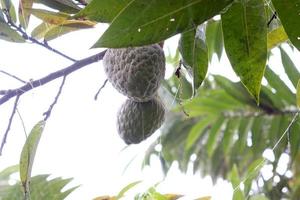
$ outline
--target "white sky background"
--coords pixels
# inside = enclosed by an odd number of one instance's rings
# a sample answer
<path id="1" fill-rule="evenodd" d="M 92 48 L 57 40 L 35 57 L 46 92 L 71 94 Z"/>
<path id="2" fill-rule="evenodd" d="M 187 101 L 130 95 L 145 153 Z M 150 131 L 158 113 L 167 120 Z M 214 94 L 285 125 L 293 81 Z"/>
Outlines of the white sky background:
<path id="1" fill-rule="evenodd" d="M 97 101 L 93 100 L 95 94 L 106 78 L 100 62 L 88 66 L 68 76 L 62 93 L 57 104 L 54 108 L 41 139 L 37 152 L 33 168 L 33 175 L 42 174 L 52 174 L 52 177 L 63 176 L 64 178 L 75 177 L 71 185 L 82 185 L 66 199 L 73 200 L 89 199 L 101 195 L 114 195 L 124 186 L 134 181 L 140 180 L 145 181 L 135 192 L 144 190 L 148 187 L 162 180 L 163 176 L 158 161 L 154 159 L 153 165 L 140 172 L 141 160 L 147 146 L 152 142 L 155 136 L 139 145 L 134 145 L 122 151 L 125 145 L 118 135 L 116 128 L 116 115 L 119 108 L 126 98 L 120 94 L 109 84 L 102 90 Z M 0 41 L 0 68 L 25 80 L 38 79 L 52 72 L 68 66 L 72 63 L 64 58 L 34 44 L 17 44 Z M 226 183 L 219 184 L 214 188 L 209 178 L 202 180 L 199 175 L 182 175 L 174 165 L 168 177 L 157 189 L 162 193 L 179 193 L 198 196 L 211 195 L 216 199 L 231 199 L 230 185 Z M 33 90 L 21 96 L 18 108 L 25 123 L 27 133 L 39 120 L 44 119 L 42 115 L 49 107 L 57 92 L 62 79 L 58 79 L 48 84 Z M 88 50 L 106 28 L 100 26 L 95 29 L 84 30 L 66 35 L 49 43 L 53 47 L 76 59 L 80 59 L 101 51 L 101 49 Z M 3 154 L 0 158 L 0 170 L 8 166 L 18 164 L 21 149 L 25 141 L 25 135 L 19 118 L 16 113 Z M 0 106 L 0 138 L 4 134 L 14 101 L 12 98 L 9 102 Z M 221 74 L 236 79 L 230 67 L 227 60 L 223 58 L 219 64 L 215 59 L 209 70 L 213 73 Z M 21 86 L 23 84 L 0 73 L 0 89 L 8 89 Z M 176 37 L 166 42 L 165 51 L 169 47 L 174 52 L 177 42 Z M 123 175 L 123 171 L 127 164 L 136 154 L 140 155 Z M 277 58 L 272 61 L 275 65 L 279 63 L 278 56 L 278 51 L 274 51 Z M 156 138 L 160 133 L 156 133 Z"/>

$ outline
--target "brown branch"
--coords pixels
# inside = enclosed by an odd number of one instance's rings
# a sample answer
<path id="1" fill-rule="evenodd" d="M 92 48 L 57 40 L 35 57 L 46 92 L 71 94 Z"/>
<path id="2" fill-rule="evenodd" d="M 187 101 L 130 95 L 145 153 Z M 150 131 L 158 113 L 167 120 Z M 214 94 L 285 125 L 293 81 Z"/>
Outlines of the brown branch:
<path id="1" fill-rule="evenodd" d="M 15 100 L 15 101 L 11 115 L 9 121 L 7 128 L 2 139 L 1 145 L 0 148 L 0 155 L 1 157 L 4 146 L 6 142 L 9 131 L 10 130 L 14 115 L 15 115 L 17 108 L 18 103 L 20 96 L 21 95 L 18 95 Z"/>
<path id="2" fill-rule="evenodd" d="M 43 114 L 45 116 L 44 121 L 48 121 L 47 120 L 50 116 L 52 112 L 53 107 L 55 106 L 57 102 L 59 97 L 61 94 L 64 84 L 65 84 L 66 76 L 63 76 L 63 79 L 58 91 L 58 92 L 53 102 L 50 106 L 48 110 Z"/>
<path id="3" fill-rule="evenodd" d="M 15 89 L 7 90 L 6 94 L 0 98 L 0 105 L 4 104 L 6 102 L 12 98 L 16 96 L 20 96 L 25 93 L 35 88 L 39 87 L 52 81 L 58 78 L 69 75 L 69 74 L 82 68 L 83 67 L 96 62 L 103 59 L 103 57 L 105 54 L 106 50 L 86 58 L 78 61 L 68 67 L 65 68 L 52 73 L 42 78 L 37 80 L 31 81 L 21 87 Z"/>

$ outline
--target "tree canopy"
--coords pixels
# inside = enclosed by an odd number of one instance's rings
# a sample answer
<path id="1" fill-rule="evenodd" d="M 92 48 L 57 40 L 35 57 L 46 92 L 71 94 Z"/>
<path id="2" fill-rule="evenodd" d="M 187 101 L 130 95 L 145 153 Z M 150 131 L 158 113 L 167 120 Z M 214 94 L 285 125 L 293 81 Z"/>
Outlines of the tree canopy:
<path id="1" fill-rule="evenodd" d="M 176 35 L 180 35 L 175 55 L 167 54 L 166 59 L 175 74 L 164 81 L 159 93 L 165 99 L 168 106 L 175 102 L 161 130 L 161 136 L 145 152 L 145 165 L 149 164 L 150 155 L 158 155 L 165 173 L 176 160 L 184 173 L 191 163 L 195 172 L 200 172 L 202 176 L 210 175 L 215 182 L 220 177 L 232 183 L 234 200 L 247 199 L 290 199 L 295 200 L 300 198 L 300 171 L 299 167 L 300 149 L 300 121 L 299 117 L 300 97 L 300 77 L 299 66 L 287 52 L 292 51 L 299 53 L 300 47 L 300 0 L 285 1 L 275 0 L 128 0 L 22 0 L 18 1 L 0 0 L 0 39 L 13 43 L 38 45 L 73 62 L 70 66 L 51 73 L 44 77 L 26 82 L 4 70 L 0 72 L 23 83 L 19 88 L 0 88 L 0 106 L 14 99 L 14 104 L 7 128 L 4 132 L 0 149 L 1 156 L 16 111 L 19 99 L 26 93 L 60 78 L 62 82 L 53 102 L 43 115 L 42 120 L 35 125 L 27 139 L 22 151 L 19 166 L 13 166 L 0 173 L 0 178 L 5 184 L 0 190 L 0 198 L 7 199 L 17 198 L 34 199 L 63 199 L 77 187 L 60 192 L 72 180 L 59 178 L 47 180 L 48 175 L 30 176 L 36 150 L 45 125 L 59 99 L 67 77 L 75 71 L 103 59 L 107 48 L 124 48 L 142 46 L 157 43 L 163 45 L 164 41 Z M 104 23 L 109 27 L 95 41 L 91 48 L 104 48 L 104 50 L 80 60 L 73 58 L 51 46 L 50 42 L 63 35 L 85 29 L 92 31 L 95 26 Z M 228 58 L 233 69 L 240 81 L 235 82 L 227 78 L 226 74 L 214 75 L 208 73 L 213 66 L 213 60 L 219 59 L 223 56 Z M 152 187 L 144 193 L 138 193 L 134 199 L 176 199 L 181 195 L 162 195 Z M 275 49 L 280 51 L 281 64 L 288 80 L 283 80 L 281 75 L 277 74 L 270 62 Z M 286 170 L 283 174 L 276 171 L 283 155 L 289 155 L 289 162 Z M 271 178 L 265 180 L 260 171 L 264 165 L 272 165 L 273 173 Z M 9 176 L 17 170 L 20 174 L 20 182 L 12 186 L 8 184 Z M 139 183 L 135 182 L 126 187 L 117 195 L 105 199 L 121 199 L 127 191 Z M 263 156 L 266 151 L 272 151 L 274 159 Z M 41 193 L 42 185 L 47 185 L 50 189 Z M 163 147 L 159 152 L 156 147 L 159 144 Z"/>

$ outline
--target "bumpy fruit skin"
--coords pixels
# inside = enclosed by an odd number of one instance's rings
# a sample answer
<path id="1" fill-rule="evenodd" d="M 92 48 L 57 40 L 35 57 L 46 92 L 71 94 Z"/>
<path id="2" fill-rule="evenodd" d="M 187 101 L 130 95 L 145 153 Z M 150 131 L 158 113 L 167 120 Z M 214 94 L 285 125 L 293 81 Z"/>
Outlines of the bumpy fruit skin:
<path id="1" fill-rule="evenodd" d="M 161 126 L 164 121 L 165 117 L 165 108 L 161 102 L 157 97 L 147 102 L 136 102 L 129 99 L 122 105 L 118 113 L 117 124 L 118 128 L 118 132 L 120 136 L 126 144 L 135 144 L 139 143 L 144 140 L 150 136 Z"/>
<path id="2" fill-rule="evenodd" d="M 147 101 L 153 98 L 160 84 L 164 77 L 165 73 L 165 58 L 164 53 L 160 46 L 157 44 L 139 47 L 134 47 L 115 49 L 108 49 L 103 59 L 103 63 L 105 71 L 107 75 L 108 79 L 112 84 L 118 91 L 134 101 L 143 102 Z"/>

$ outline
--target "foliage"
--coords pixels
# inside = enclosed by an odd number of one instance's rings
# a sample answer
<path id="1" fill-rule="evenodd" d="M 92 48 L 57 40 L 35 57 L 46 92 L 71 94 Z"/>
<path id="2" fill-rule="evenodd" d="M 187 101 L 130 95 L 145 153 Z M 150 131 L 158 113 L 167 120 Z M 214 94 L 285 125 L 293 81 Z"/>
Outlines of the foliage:
<path id="1" fill-rule="evenodd" d="M 30 192 L 30 199 L 35 200 L 45 199 L 45 200 L 49 199 L 53 199 L 60 200 L 64 199 L 73 191 L 78 187 L 73 187 L 68 189 L 63 192 L 61 190 L 70 183 L 73 179 L 64 179 L 59 177 L 50 179 L 48 174 L 44 175 L 38 175 L 31 178 L 31 186 L 32 190 Z M 11 175 L 17 172 L 19 167 L 17 164 L 16 166 L 12 166 L 5 169 L 0 173 L 0 181 L 1 185 L 0 190 L 0 199 L 3 200 L 19 199 L 23 199 L 24 193 L 22 189 L 22 185 L 19 181 L 12 185 L 8 182 L 14 180 Z"/>
<path id="2" fill-rule="evenodd" d="M 251 190 L 253 182 L 259 174 L 260 168 L 266 165 L 272 165 L 273 175 L 272 179 L 264 180 L 266 184 L 275 184 L 275 186 L 263 189 L 271 200 L 276 197 L 271 195 L 276 190 L 280 191 L 284 187 L 289 188 L 288 193 L 275 194 L 277 199 L 279 196 L 292 198 L 294 192 L 291 188 L 296 187 L 289 185 L 297 179 L 276 173 L 280 158 L 283 153 L 290 153 L 291 159 L 288 167 L 295 175 L 299 172 L 293 168 L 299 164 L 296 158 L 300 156 L 300 146 L 299 127 L 300 121 L 296 101 L 296 95 L 290 89 L 296 90 L 297 85 L 288 87 L 272 69 L 267 66 L 265 77 L 269 84 L 263 85 L 260 95 L 260 102 L 259 106 L 243 86 L 241 82 L 233 82 L 223 76 L 213 75 L 213 81 L 206 81 L 199 90 L 197 96 L 180 104 L 179 100 L 174 112 L 163 128 L 161 137 L 150 147 L 145 157 L 145 162 L 149 164 L 149 159 L 152 154 L 159 156 L 164 170 L 167 172 L 173 162 L 178 160 L 180 169 L 185 172 L 189 164 L 193 165 L 194 172 L 200 171 L 202 176 L 211 175 L 214 181 L 221 177 L 232 182 L 234 188 L 239 188 L 240 183 L 244 183 L 244 190 L 237 189 L 235 195 L 241 196 L 233 199 L 244 199 Z M 281 47 L 281 54 L 287 62 L 283 65 L 288 77 L 291 81 L 300 75 L 298 70 L 285 51 Z M 266 149 L 270 149 L 274 153 L 275 159 L 270 161 L 262 156 Z M 166 88 L 175 87 L 181 89 L 171 78 L 165 82 Z M 172 98 L 178 91 L 169 90 L 164 92 Z M 163 146 L 161 152 L 156 152 L 155 147 L 158 142 Z M 281 180 L 276 184 L 272 181 L 277 175 Z M 182 111 L 183 109 L 189 114 L 188 119 Z M 187 81 L 183 84 L 192 84 Z M 191 161 L 192 156 L 197 158 Z M 296 121 L 291 124 L 292 119 Z"/>
<path id="3" fill-rule="evenodd" d="M 162 130 L 161 143 L 163 147 L 161 152 L 155 152 L 156 141 L 149 149 L 145 158 L 147 164 L 152 153 L 158 155 L 166 172 L 175 160 L 179 161 L 180 170 L 186 171 L 189 163 L 193 164 L 194 171 L 200 170 L 202 175 L 211 175 L 215 181 L 219 176 L 230 181 L 235 189 L 234 199 L 244 199 L 251 193 L 258 193 L 252 187 L 258 176 L 260 168 L 266 164 L 273 166 L 273 178 L 264 181 L 263 187 L 259 188 L 269 199 L 282 198 L 298 199 L 300 195 L 299 172 L 300 120 L 298 116 L 300 100 L 299 71 L 286 52 L 280 46 L 281 59 L 286 75 L 293 86 L 288 86 L 272 69 L 268 61 L 272 49 L 285 41 L 293 48 L 300 50 L 300 0 L 285 1 L 277 0 L 166 0 L 87 0 L 20 0 L 17 10 L 13 0 L 0 0 L 0 39 L 11 42 L 21 43 L 30 42 L 40 45 L 74 62 L 75 67 L 79 62 L 50 47 L 47 42 L 70 32 L 93 27 L 98 23 L 109 23 L 109 27 L 99 38 L 95 38 L 94 48 L 106 47 L 113 48 L 136 46 L 159 43 L 177 34 L 181 34 L 177 55 L 174 60 L 177 66 L 183 65 L 190 75 L 181 74 L 179 67 L 176 75 L 165 81 L 164 85 L 167 89 L 164 94 L 177 99 L 177 107 Z M 26 195 L 30 191 L 33 199 L 35 188 L 46 184 L 53 185 L 55 181 L 47 181 L 47 174 L 30 178 L 35 151 L 44 125 L 38 124 L 25 144 L 20 161 L 21 182 Z M 215 53 L 220 60 L 224 49 L 236 74 L 240 78 L 240 82 L 234 82 L 220 75 L 216 75 L 207 80 L 207 73 Z M 292 173 L 293 177 L 276 173 L 282 154 L 287 154 L 291 157 L 288 168 Z M 144 194 L 136 195 L 137 200 L 150 198 L 165 199 L 152 187 Z M 54 103 L 50 106 L 49 115 L 58 98 L 66 76 L 80 67 L 70 70 L 62 70 L 63 82 Z M 32 15 L 40 20 L 40 24 L 33 28 L 32 33 L 28 33 Z M 60 194 L 60 190 L 70 181 L 59 179 L 59 190 L 55 190 L 61 197 L 67 195 L 68 191 Z M 274 160 L 261 158 L 266 149 L 270 149 L 274 155 Z M 3 187 L 17 195 L 22 189 L 17 185 Z M 96 56 L 80 61 L 81 65 L 90 64 L 89 59 L 100 60 L 104 54 L 100 57 Z M 1 91 L 0 105 L 7 101 L 7 91 Z M 249 199 L 266 199 L 266 196 L 254 195 Z M 7 175 L 16 168 L 11 168 L 1 175 L 7 179 Z M 16 92 L 16 105 L 21 94 Z M 180 90 L 178 99 L 174 87 Z M 261 83 L 264 77 L 267 82 L 264 86 Z M 34 187 L 35 180 L 41 181 Z M 31 179 L 32 191 L 28 185 Z M 279 177 L 279 182 L 274 181 L 275 177 Z M 283 187 L 288 192 L 282 192 Z M 38 5 L 43 4 L 42 10 Z M 242 182 L 245 187 L 240 187 Z"/>

